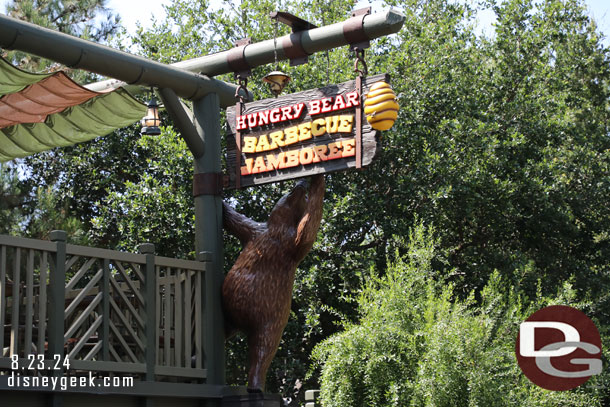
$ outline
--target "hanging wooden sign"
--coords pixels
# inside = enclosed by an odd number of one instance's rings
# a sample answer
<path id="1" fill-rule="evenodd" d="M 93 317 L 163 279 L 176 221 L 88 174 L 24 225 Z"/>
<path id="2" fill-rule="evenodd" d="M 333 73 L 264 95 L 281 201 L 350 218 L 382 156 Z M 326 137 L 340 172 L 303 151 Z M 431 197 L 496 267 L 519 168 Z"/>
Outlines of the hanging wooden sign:
<path id="1" fill-rule="evenodd" d="M 228 134 L 227 145 L 228 188 L 236 188 L 286 180 L 322 173 L 344 170 L 357 167 L 357 159 L 362 166 L 370 165 L 378 149 L 376 132 L 363 117 L 364 104 L 363 97 L 376 82 L 389 82 L 389 75 L 383 74 L 364 78 L 362 82 L 362 95 L 356 90 L 356 80 L 339 84 L 245 104 L 240 115 L 233 106 L 227 109 Z M 358 121 L 362 122 L 360 135 L 358 131 Z"/>

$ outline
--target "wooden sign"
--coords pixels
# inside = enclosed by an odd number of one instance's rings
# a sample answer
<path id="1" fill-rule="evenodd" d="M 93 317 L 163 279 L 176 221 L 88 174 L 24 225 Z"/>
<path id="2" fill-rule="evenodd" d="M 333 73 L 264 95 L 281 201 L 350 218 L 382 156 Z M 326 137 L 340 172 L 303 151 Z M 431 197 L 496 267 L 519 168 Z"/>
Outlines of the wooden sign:
<path id="1" fill-rule="evenodd" d="M 358 139 L 357 128 L 357 110 L 363 111 L 364 96 L 373 84 L 380 81 L 390 82 L 387 74 L 362 78 L 362 95 L 356 90 L 356 80 L 340 84 L 245 104 L 240 115 L 233 106 L 227 109 L 228 134 L 227 145 L 227 163 L 230 188 L 242 187 L 286 180 L 318 174 L 355 168 L 357 155 L 363 167 L 370 164 L 377 152 L 376 132 L 361 114 L 361 144 Z M 361 146 L 360 155 L 357 149 Z"/>

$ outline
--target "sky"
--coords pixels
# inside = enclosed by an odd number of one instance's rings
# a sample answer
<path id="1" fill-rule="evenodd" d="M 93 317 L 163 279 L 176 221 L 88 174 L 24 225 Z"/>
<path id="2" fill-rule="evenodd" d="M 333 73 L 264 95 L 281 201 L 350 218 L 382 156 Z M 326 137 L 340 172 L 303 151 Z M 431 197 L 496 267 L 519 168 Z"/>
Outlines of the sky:
<path id="1" fill-rule="evenodd" d="M 135 33 L 136 25 L 138 21 L 146 28 L 150 27 L 153 15 L 159 22 L 163 19 L 165 12 L 163 8 L 163 5 L 171 4 L 172 0 L 108 0 L 108 7 L 116 11 L 121 17 L 123 24 L 131 34 Z"/>
<path id="2" fill-rule="evenodd" d="M 145 28 L 150 26 L 153 15 L 158 21 L 162 20 L 165 14 L 163 6 L 170 4 L 172 0 L 108 0 L 108 7 L 112 9 L 120 15 L 124 25 L 127 29 L 129 33 L 135 33 L 136 27 L 136 22 L 140 22 Z M 610 45 L 610 0 L 584 0 L 588 7 L 590 16 L 595 19 L 600 30 L 604 33 L 606 37 L 604 41 L 605 45 Z M 479 16 L 479 20 L 483 31 L 488 33 L 492 30 L 491 25 L 493 21 L 493 13 L 489 12 L 482 12 Z M 0 12 L 5 13 L 6 4 L 11 0 L 0 0 Z M 357 7 L 368 5 L 369 1 L 365 0 L 361 0 Z M 375 11 L 375 6 L 373 3 L 373 11 Z"/>

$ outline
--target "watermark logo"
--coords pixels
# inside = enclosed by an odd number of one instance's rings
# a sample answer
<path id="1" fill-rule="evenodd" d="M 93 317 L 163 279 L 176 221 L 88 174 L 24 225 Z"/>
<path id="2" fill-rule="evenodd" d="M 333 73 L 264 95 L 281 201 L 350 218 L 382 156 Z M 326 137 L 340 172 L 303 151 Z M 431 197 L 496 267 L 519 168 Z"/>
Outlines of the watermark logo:
<path id="1" fill-rule="evenodd" d="M 591 376 L 602 372 L 601 349 L 601 340 L 600 335 L 593 321 L 580 311 L 571 307 L 558 305 L 544 308 L 532 314 L 525 322 L 521 323 L 516 345 L 516 352 L 518 364 L 523 372 L 534 384 L 549 390 L 570 390 L 585 383 Z"/>

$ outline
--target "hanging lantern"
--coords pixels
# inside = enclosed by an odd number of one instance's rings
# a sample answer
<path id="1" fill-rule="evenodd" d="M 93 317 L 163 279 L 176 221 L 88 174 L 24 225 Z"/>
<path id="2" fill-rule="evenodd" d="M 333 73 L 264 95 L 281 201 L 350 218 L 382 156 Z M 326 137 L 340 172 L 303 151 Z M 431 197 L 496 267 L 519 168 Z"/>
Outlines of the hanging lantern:
<path id="1" fill-rule="evenodd" d="M 396 100 L 396 96 L 389 84 L 382 81 L 372 85 L 366 97 L 364 104 L 364 110 L 367 120 L 374 129 L 382 131 L 390 129 L 397 118 L 399 106 Z"/>
<path id="2" fill-rule="evenodd" d="M 288 75 L 278 70 L 279 71 L 273 71 L 266 75 L 263 79 L 264 82 L 268 83 L 271 91 L 276 97 L 280 94 L 286 85 L 291 79 Z"/>
<path id="3" fill-rule="evenodd" d="M 159 107 L 155 97 L 153 95 L 147 104 L 148 109 L 145 117 L 141 121 L 142 127 L 140 133 L 148 135 L 158 135 L 162 133 L 159 127 L 160 123 L 159 113 L 158 108 Z"/>
<path id="4" fill-rule="evenodd" d="M 277 34 L 279 19 L 279 13 L 271 13 L 270 17 L 275 20 L 274 27 L 274 57 L 276 68 L 275 70 L 266 75 L 263 79 L 264 82 L 268 83 L 270 89 L 273 94 L 277 97 L 282 91 L 286 85 L 291 79 L 289 75 L 279 70 L 278 62 L 277 49 Z"/>

